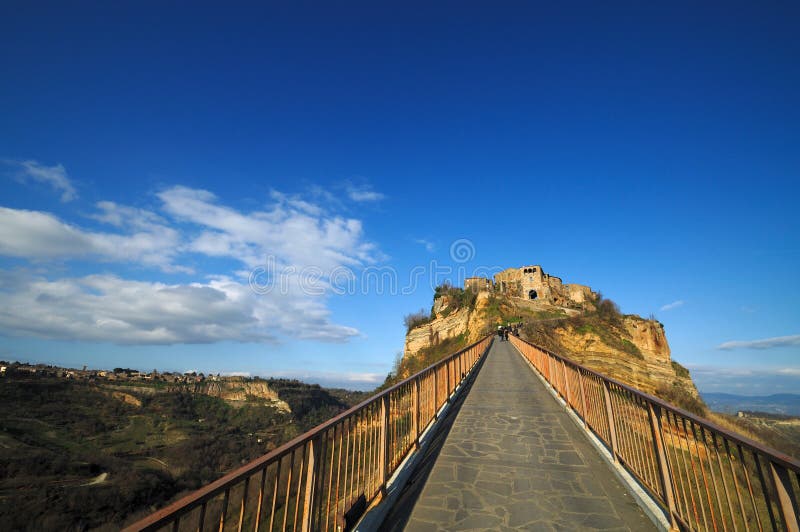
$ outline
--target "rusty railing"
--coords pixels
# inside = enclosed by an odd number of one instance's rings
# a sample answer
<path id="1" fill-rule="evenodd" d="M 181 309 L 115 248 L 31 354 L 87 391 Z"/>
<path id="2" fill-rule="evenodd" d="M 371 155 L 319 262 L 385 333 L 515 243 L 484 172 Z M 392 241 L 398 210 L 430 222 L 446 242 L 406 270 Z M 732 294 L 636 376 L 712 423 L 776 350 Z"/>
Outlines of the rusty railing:
<path id="1" fill-rule="evenodd" d="M 126 531 L 161 530 L 271 530 L 343 530 L 384 492 L 388 480 L 407 456 L 418 448 L 420 437 L 458 387 L 470 374 L 487 351 L 492 339 L 487 336 L 339 415 L 259 458 L 139 521 L 127 527 Z"/>
<path id="2" fill-rule="evenodd" d="M 672 528 L 694 530 L 798 530 L 798 495 L 800 491 L 800 461 L 729 431 L 695 415 L 516 337 L 510 337 L 513 344 L 538 371 L 591 431 L 605 444 L 614 458 L 630 472 L 667 514 Z"/>

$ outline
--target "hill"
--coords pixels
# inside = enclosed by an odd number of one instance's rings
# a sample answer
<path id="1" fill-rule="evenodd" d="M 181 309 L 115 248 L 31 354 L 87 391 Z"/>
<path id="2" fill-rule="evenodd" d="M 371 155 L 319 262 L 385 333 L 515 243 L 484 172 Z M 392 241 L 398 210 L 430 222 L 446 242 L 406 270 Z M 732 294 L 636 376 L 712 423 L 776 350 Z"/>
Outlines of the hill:
<path id="1" fill-rule="evenodd" d="M 539 265 L 506 269 L 492 279 L 468 278 L 463 289 L 445 285 L 436 288 L 432 309 L 427 317 L 420 313 L 409 317 L 404 356 L 389 380 L 401 378 L 447 354 L 495 330 L 497 326 L 511 324 L 519 329 L 521 337 L 572 359 L 588 367 L 696 413 L 703 414 L 706 408 L 687 370 L 671 359 L 668 341 L 662 324 L 655 320 L 622 314 L 614 303 L 583 285 L 563 284 L 560 278 L 545 273 Z"/>
<path id="2" fill-rule="evenodd" d="M 792 416 L 800 416 L 800 394 L 775 394 L 767 396 L 748 396 L 724 393 L 702 393 L 702 397 L 712 410 L 733 414 L 739 411 L 754 411 L 775 414 L 782 414 Z"/>
<path id="3" fill-rule="evenodd" d="M 218 383 L 176 385 L 136 382 L 104 383 L 11 373 L 0 379 L 0 519 L 1 530 L 111 530 L 213 480 L 342 411 L 363 398 L 363 393 L 327 389 L 286 379 L 241 379 L 225 385 Z"/>

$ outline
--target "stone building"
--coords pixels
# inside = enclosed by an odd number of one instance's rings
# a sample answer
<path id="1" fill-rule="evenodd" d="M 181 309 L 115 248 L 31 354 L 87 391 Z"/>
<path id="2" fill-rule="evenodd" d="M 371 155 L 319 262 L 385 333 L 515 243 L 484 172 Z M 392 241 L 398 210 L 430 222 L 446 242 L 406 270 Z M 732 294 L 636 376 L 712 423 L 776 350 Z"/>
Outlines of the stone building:
<path id="1" fill-rule="evenodd" d="M 488 291 L 493 290 L 493 284 L 491 280 L 485 277 L 469 277 L 464 280 L 464 290 L 471 290 L 475 292 Z"/>
<path id="2" fill-rule="evenodd" d="M 560 306 L 583 307 L 597 299 L 597 295 L 587 286 L 576 284 L 564 284 L 560 278 L 545 273 L 540 265 L 533 265 L 516 268 L 509 268 L 494 275 L 494 289 L 510 297 L 524 298 L 530 300 L 539 300 L 546 303 Z"/>

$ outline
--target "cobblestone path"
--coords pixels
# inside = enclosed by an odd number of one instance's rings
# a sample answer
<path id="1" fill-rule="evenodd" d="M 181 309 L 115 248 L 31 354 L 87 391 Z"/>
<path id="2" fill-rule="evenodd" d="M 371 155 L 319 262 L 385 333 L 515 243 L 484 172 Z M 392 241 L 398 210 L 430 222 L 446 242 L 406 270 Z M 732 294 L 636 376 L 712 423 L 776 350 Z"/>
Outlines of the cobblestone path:
<path id="1" fill-rule="evenodd" d="M 495 341 L 483 366 L 446 420 L 403 493 L 383 524 L 383 530 L 436 531 L 474 530 L 655 530 L 654 526 L 579 429 L 550 394 L 510 343 Z"/>

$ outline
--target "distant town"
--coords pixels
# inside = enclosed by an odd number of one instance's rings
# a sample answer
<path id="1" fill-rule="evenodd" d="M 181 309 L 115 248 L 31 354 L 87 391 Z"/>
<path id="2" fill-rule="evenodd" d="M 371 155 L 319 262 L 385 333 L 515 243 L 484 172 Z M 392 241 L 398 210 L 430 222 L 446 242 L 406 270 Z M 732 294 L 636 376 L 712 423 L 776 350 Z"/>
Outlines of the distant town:
<path id="1" fill-rule="evenodd" d="M 29 376 L 48 377 L 70 380 L 95 381 L 126 381 L 159 382 L 176 384 L 181 383 L 197 383 L 207 381 L 241 381 L 248 378 L 240 376 L 229 376 L 218 374 L 208 374 L 193 372 L 160 372 L 154 369 L 150 373 L 128 368 L 114 368 L 113 370 L 89 369 L 85 366 L 81 369 L 57 367 L 53 365 L 0 361 L 0 378 L 8 378 Z"/>

